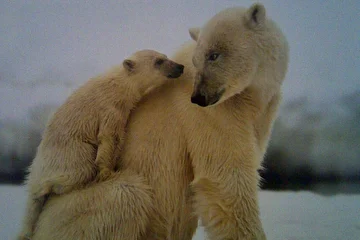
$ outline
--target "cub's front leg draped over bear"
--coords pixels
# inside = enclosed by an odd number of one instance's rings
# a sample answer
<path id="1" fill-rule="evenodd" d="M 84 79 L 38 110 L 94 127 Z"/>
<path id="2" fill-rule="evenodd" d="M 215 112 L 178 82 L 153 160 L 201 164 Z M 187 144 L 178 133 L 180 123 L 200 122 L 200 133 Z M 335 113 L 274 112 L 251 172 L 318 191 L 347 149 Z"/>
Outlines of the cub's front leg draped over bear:
<path id="1" fill-rule="evenodd" d="M 121 152 L 126 125 L 130 112 L 141 98 L 154 88 L 158 87 L 166 82 L 170 78 L 178 78 L 183 72 L 184 66 L 169 60 L 164 54 L 151 50 L 143 50 L 135 53 L 120 65 L 115 67 L 105 74 L 101 75 L 90 80 L 74 92 L 56 112 L 49 122 L 44 133 L 35 158 L 31 164 L 27 182 L 29 194 L 23 227 L 19 239 L 31 238 L 38 218 L 45 202 L 45 198 L 51 194 L 62 194 L 67 193 L 74 189 L 81 189 L 94 180 L 103 181 L 107 179 L 114 173 L 116 161 L 115 153 Z"/>
<path id="2" fill-rule="evenodd" d="M 222 11 L 207 22 L 203 28 L 190 28 L 190 35 L 197 43 L 192 60 L 196 70 L 194 88 L 191 101 L 203 107 L 220 104 L 225 101 L 231 102 L 237 107 L 228 112 L 226 108 L 216 114 L 226 116 L 232 115 L 233 118 L 222 119 L 218 117 L 212 124 L 219 124 L 220 128 L 216 128 L 211 132 L 204 132 L 204 136 L 191 136 L 189 141 L 193 141 L 200 146 L 204 139 L 216 142 L 221 148 L 208 150 L 205 143 L 193 153 L 191 157 L 194 168 L 194 179 L 192 186 L 195 196 L 195 210 L 203 223 L 210 239 L 266 239 L 259 216 L 258 197 L 257 193 L 259 178 L 257 170 L 261 167 L 261 162 L 265 153 L 272 126 L 281 97 L 280 87 L 287 71 L 288 57 L 288 45 L 286 39 L 273 21 L 267 18 L 264 6 L 260 4 L 255 4 L 248 9 L 240 8 L 233 8 Z"/>

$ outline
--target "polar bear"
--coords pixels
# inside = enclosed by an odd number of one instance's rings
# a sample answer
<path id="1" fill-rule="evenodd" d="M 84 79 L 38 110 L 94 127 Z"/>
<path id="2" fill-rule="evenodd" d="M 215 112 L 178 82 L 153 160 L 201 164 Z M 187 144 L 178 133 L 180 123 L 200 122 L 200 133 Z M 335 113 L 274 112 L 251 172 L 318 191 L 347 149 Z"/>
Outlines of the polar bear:
<path id="1" fill-rule="evenodd" d="M 193 238 L 199 218 L 204 226 L 209 239 L 266 239 L 259 214 L 258 198 L 259 170 L 270 136 L 273 123 L 281 97 L 281 85 L 286 75 L 288 62 L 288 44 L 282 32 L 266 14 L 264 6 L 260 4 L 255 4 L 247 8 L 237 7 L 223 10 L 217 14 L 200 29 L 194 28 L 190 30 L 191 37 L 195 40 L 183 46 L 172 59 L 185 66 L 185 71 L 178 82 L 171 80 L 150 93 L 140 101 L 128 120 L 124 148 L 119 154 L 121 161 L 117 161 L 117 173 L 106 181 L 92 184 L 83 189 L 59 196 L 50 196 L 39 219 L 33 240 L 52 239 L 62 240 L 69 239 L 156 239 L 189 240 Z"/>
<path id="2" fill-rule="evenodd" d="M 114 171 L 116 159 L 114 155 L 115 151 L 121 149 L 125 131 L 125 126 L 130 112 L 141 98 L 152 89 L 158 87 L 170 78 L 178 78 L 183 72 L 184 66 L 168 59 L 164 54 L 151 50 L 142 50 L 135 53 L 129 58 L 124 60 L 122 64 L 113 68 L 108 72 L 90 80 L 74 92 L 56 112 L 49 122 L 46 128 L 35 158 L 29 169 L 27 183 L 29 190 L 29 199 L 22 233 L 20 239 L 31 236 L 38 216 L 44 203 L 46 196 L 52 193 L 63 194 L 77 188 L 81 188 L 95 178 L 99 181 L 105 181 Z"/>

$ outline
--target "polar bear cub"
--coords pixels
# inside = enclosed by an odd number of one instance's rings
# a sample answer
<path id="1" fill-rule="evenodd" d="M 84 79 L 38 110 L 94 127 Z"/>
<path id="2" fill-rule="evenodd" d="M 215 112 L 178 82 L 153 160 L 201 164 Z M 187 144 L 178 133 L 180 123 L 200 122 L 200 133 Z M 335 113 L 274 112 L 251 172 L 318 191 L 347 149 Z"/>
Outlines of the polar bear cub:
<path id="1" fill-rule="evenodd" d="M 181 77 L 185 66 L 171 61 L 164 55 L 152 50 L 143 50 L 135 53 L 129 58 L 123 61 L 122 65 L 115 67 L 106 73 L 91 79 L 73 93 L 55 113 L 48 123 L 34 159 L 29 169 L 29 174 L 27 178 L 28 192 L 28 202 L 22 232 L 19 239 L 27 239 L 31 237 L 46 198 L 50 194 L 62 194 L 81 187 L 94 180 L 102 181 L 107 179 L 114 171 L 116 159 L 115 152 L 121 150 L 124 132 L 127 120 L 131 111 L 142 97 L 154 88 L 165 83 L 167 79 Z"/>

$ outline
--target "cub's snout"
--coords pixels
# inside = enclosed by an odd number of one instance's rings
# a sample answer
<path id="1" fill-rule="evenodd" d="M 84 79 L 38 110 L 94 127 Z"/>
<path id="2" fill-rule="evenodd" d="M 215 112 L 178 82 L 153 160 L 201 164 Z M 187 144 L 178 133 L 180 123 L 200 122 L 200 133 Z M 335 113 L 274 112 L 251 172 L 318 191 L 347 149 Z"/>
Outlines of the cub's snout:
<path id="1" fill-rule="evenodd" d="M 183 74 L 184 70 L 184 65 L 179 64 L 172 62 L 171 65 L 172 65 L 170 69 L 170 71 L 167 77 L 172 78 L 176 78 L 180 77 Z"/>

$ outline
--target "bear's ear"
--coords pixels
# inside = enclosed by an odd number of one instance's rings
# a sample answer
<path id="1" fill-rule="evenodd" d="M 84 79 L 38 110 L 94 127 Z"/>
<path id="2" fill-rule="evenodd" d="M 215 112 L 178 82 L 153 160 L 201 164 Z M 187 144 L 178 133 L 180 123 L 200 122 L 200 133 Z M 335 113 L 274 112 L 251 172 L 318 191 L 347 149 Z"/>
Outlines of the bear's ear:
<path id="1" fill-rule="evenodd" d="M 129 59 L 125 59 L 123 62 L 123 67 L 130 73 L 134 71 L 135 67 L 135 63 L 134 61 Z"/>
<path id="2" fill-rule="evenodd" d="M 255 27 L 263 25 L 265 21 L 266 16 L 266 12 L 265 8 L 262 4 L 258 3 L 255 3 L 248 9 L 245 16 L 246 20 L 247 23 L 250 28 L 255 28 Z"/>
<path id="3" fill-rule="evenodd" d="M 196 40 L 197 42 L 198 38 L 200 32 L 200 28 L 190 28 L 189 31 L 189 33 L 191 37 L 195 42 Z"/>

